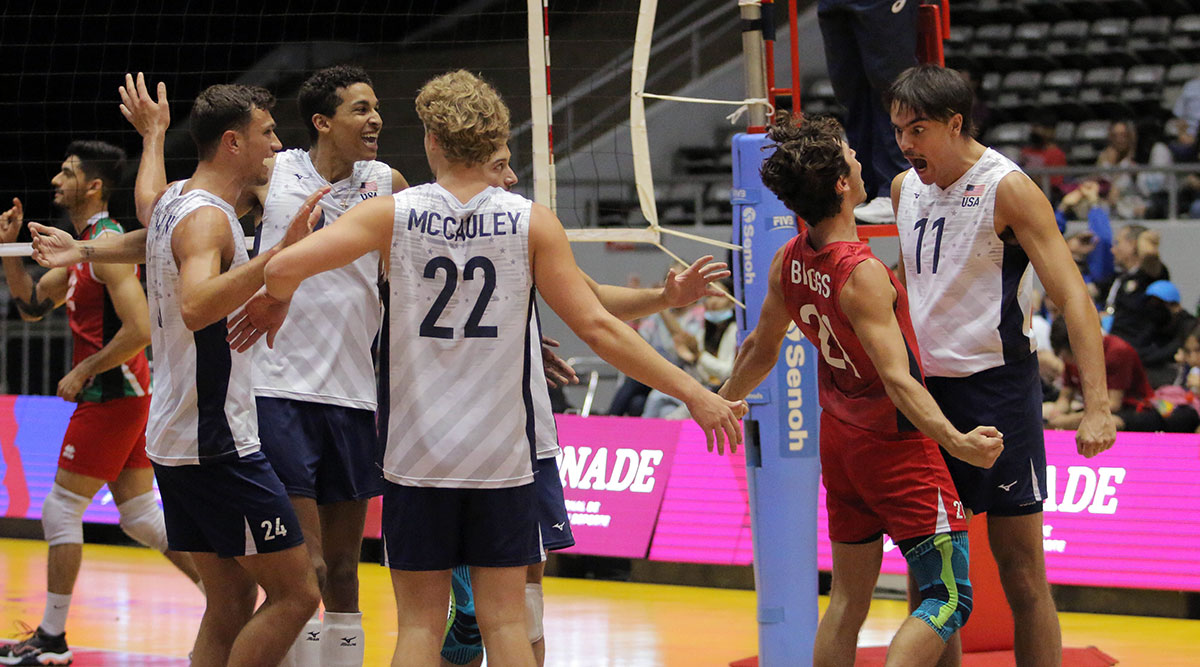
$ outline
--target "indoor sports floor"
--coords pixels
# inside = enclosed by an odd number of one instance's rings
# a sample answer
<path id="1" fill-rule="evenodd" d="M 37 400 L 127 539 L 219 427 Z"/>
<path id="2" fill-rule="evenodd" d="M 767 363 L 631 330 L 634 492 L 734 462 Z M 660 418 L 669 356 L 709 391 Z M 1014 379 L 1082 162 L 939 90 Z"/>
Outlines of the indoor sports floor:
<path id="1" fill-rule="evenodd" d="M 596 666 L 721 665 L 756 654 L 755 597 L 748 591 L 552 578 L 546 580 L 547 666 Z M 184 665 L 204 605 L 200 592 L 158 555 L 144 548 L 87 545 L 68 623 L 68 638 L 80 667 Z M 1200 665 L 1200 621 L 1075 613 L 1062 613 L 1065 646 L 1096 646 L 1125 665 Z M 0 637 L 14 637 L 18 619 L 35 626 L 40 619 L 44 600 L 45 544 L 39 540 L 0 539 L 0 580 L 3 584 Z M 366 563 L 360 567 L 361 599 L 366 621 L 366 665 L 387 665 L 392 651 L 394 614 L 390 582 L 386 569 Z M 861 646 L 885 645 L 906 616 L 901 602 L 877 600 L 860 637 Z"/>

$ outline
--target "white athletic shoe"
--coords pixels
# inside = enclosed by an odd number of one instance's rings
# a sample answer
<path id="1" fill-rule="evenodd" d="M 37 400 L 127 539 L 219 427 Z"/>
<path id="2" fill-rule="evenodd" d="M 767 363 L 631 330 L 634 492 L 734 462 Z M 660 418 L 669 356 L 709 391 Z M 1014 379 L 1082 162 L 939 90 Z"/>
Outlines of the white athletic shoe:
<path id="1" fill-rule="evenodd" d="M 891 224 L 895 223 L 895 218 L 890 198 L 880 196 L 858 206 L 854 209 L 854 213 L 857 220 L 864 223 L 873 224 Z"/>

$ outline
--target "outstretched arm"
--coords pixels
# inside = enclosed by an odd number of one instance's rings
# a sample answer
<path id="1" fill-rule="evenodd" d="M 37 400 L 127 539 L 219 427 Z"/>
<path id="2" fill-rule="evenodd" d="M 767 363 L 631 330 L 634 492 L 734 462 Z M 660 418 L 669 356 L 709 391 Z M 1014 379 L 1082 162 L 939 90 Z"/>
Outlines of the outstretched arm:
<path id="1" fill-rule="evenodd" d="M 786 246 L 779 249 L 772 261 L 768 283 L 768 292 L 761 309 L 760 316 L 754 329 L 743 342 L 736 355 L 731 375 L 718 392 L 727 399 L 738 400 L 745 398 L 752 390 L 764 381 L 776 364 L 780 348 L 791 322 L 782 294 L 780 280 L 783 258 Z"/>
<path id="2" fill-rule="evenodd" d="M 4 257 L 2 261 L 5 275 L 12 296 L 22 319 L 28 321 L 40 320 L 45 314 L 65 301 L 68 284 L 67 269 L 55 269 L 46 273 L 36 283 L 26 269 L 21 257 Z M 19 198 L 14 198 L 12 207 L 0 215 L 0 243 L 12 243 L 16 241 L 23 218 L 23 206 Z"/>
<path id="3" fill-rule="evenodd" d="M 582 276 L 599 299 L 604 308 L 621 320 L 634 320 L 670 308 L 676 308 L 688 305 L 706 296 L 719 296 L 723 294 L 709 284 L 731 275 L 726 262 L 713 262 L 713 256 L 708 255 L 698 259 L 680 273 L 674 267 L 670 271 L 662 289 L 640 289 L 598 284 L 586 274 Z"/>
<path id="4" fill-rule="evenodd" d="M 65 267 L 81 262 L 125 264 L 140 264 L 145 262 L 147 229 L 135 230 L 118 236 L 108 235 L 101 239 L 90 241 L 76 241 L 69 233 L 57 228 L 30 222 L 33 250 L 33 259 L 43 266 L 48 268 Z"/>
<path id="5" fill-rule="evenodd" d="M 267 264 L 265 274 L 266 293 L 272 298 L 287 303 L 303 280 L 313 275 L 341 267 L 374 250 L 388 254 L 395 212 L 395 200 L 389 196 L 375 198 L 353 207 L 339 218 L 338 224 L 325 227 L 280 253 Z"/>
<path id="6" fill-rule="evenodd" d="M 1091 457 L 1111 447 L 1115 440 L 1115 426 L 1109 409 L 1100 322 L 1097 312 L 1065 241 L 1058 229 L 1052 208 L 1040 189 L 1023 172 L 1012 172 L 1002 180 L 997 191 L 995 222 L 998 233 L 1010 228 L 1021 247 L 1028 256 L 1046 292 L 1047 297 L 1060 307 L 1066 319 L 1071 347 L 1080 371 L 1085 414 L 1076 433 L 1077 447 L 1081 455 Z"/>
<path id="7" fill-rule="evenodd" d="M 719 452 L 723 452 L 725 439 L 729 439 L 731 451 L 742 441 L 736 418 L 745 411 L 744 404 L 727 401 L 707 390 L 689 375 L 661 357 L 632 329 L 604 309 L 584 281 L 572 254 L 566 234 L 556 216 L 546 207 L 537 204 L 533 207 L 529 243 L 535 283 L 545 301 L 584 342 L 600 356 L 630 377 L 683 401 L 698 424 L 704 429 L 710 450 L 715 440 Z"/>
<path id="8" fill-rule="evenodd" d="M 125 74 L 125 84 L 118 89 L 122 102 L 119 107 L 122 114 L 134 127 L 143 138 L 143 148 L 134 190 L 137 217 L 143 226 L 149 226 L 155 204 L 167 186 L 164 152 L 165 136 L 170 123 L 170 115 L 165 83 L 159 82 L 157 86 L 157 100 L 152 100 L 147 89 L 143 73 L 139 72 L 135 81 L 132 74 Z"/>
<path id="9" fill-rule="evenodd" d="M 1001 433 L 991 426 L 980 426 L 968 434 L 961 433 L 951 424 L 922 383 L 911 374 L 909 352 L 894 311 L 896 294 L 884 266 L 877 259 L 862 261 L 851 273 L 839 294 L 839 303 L 882 381 L 889 397 L 898 409 L 923 433 L 934 440 L 952 455 L 972 465 L 989 468 L 1003 449 Z"/>

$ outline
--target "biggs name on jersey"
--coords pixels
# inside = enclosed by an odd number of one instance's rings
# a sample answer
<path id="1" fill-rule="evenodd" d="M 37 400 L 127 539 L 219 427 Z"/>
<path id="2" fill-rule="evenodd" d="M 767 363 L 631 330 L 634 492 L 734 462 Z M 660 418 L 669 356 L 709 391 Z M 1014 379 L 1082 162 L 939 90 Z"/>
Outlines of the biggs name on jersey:
<path id="1" fill-rule="evenodd" d="M 407 225 L 408 232 L 416 229 L 420 232 L 435 237 L 440 237 L 450 240 L 464 240 L 479 237 L 501 236 L 520 233 L 521 212 L 497 212 L 489 214 L 477 214 L 459 219 L 449 216 L 445 216 L 435 211 L 421 211 L 419 215 L 415 209 L 410 209 Z"/>
<path id="2" fill-rule="evenodd" d="M 804 285 L 822 297 L 827 298 L 830 296 L 830 276 L 814 269 L 806 269 L 801 261 L 794 259 L 791 263 L 791 283 L 798 285 Z"/>

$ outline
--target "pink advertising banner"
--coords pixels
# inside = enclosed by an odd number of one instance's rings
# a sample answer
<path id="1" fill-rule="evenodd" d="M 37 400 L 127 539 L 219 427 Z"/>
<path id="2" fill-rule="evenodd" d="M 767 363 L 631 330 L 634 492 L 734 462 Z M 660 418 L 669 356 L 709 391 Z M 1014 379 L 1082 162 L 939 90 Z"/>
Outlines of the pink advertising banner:
<path id="1" fill-rule="evenodd" d="M 749 565 L 753 558 L 744 457 L 708 454 L 702 433 L 693 423 L 624 418 L 557 417 L 564 453 L 561 473 L 577 545 L 567 552 L 685 562 Z M 1045 510 L 1044 545 L 1050 582 L 1062 584 L 1200 591 L 1200 436 L 1122 433 L 1113 449 L 1090 460 L 1076 454 L 1073 432 L 1046 431 L 1048 474 Z M 818 501 L 818 547 L 820 568 L 831 568 L 823 490 Z M 884 572 L 904 573 L 905 563 L 898 551 L 885 538 Z M 602 477 L 606 489 L 594 488 Z M 634 465 L 636 452 L 637 473 L 628 472 Z"/>

